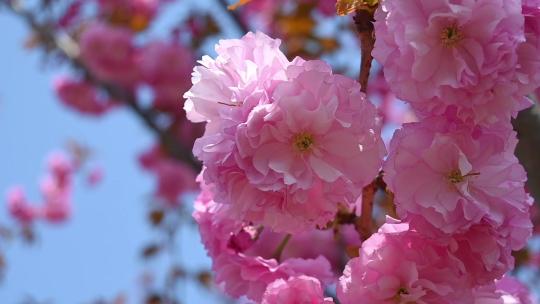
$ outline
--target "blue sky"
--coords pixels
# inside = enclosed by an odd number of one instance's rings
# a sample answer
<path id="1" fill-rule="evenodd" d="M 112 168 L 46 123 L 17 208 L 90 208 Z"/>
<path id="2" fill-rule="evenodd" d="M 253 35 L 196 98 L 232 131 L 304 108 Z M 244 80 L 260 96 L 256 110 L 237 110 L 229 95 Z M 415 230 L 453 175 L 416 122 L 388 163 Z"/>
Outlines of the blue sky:
<path id="1" fill-rule="evenodd" d="M 5 281 L 0 284 L 0 304 L 18 303 L 30 295 L 38 300 L 61 304 L 86 303 L 98 297 L 110 299 L 121 292 L 128 294 L 131 303 L 139 303 L 138 278 L 144 269 L 163 270 L 167 262 L 163 259 L 145 265 L 139 257 L 139 250 L 153 235 L 145 219 L 146 204 L 153 189 L 153 178 L 141 171 L 136 162 L 136 155 L 151 145 L 152 137 L 133 115 L 120 109 L 101 119 L 87 118 L 67 110 L 60 105 L 51 89 L 51 81 L 62 72 L 56 67 L 45 67 L 40 59 L 39 52 L 24 50 L 22 46 L 28 33 L 26 28 L 19 20 L 4 12 L 0 12 L 0 26 L 3 30 L 0 63 L 0 171 L 0 223 L 11 223 L 4 206 L 4 191 L 13 184 L 23 185 L 27 190 L 31 200 L 39 200 L 38 183 L 44 171 L 44 160 L 49 153 L 63 147 L 68 139 L 75 139 L 94 149 L 96 161 L 106 169 L 104 181 L 95 189 L 87 187 L 81 175 L 78 179 L 73 198 L 74 204 L 74 215 L 68 223 L 59 226 L 37 225 L 39 240 L 33 245 L 29 246 L 17 241 L 8 244 L 0 243 L 1 250 L 7 253 L 8 267 Z M 194 270 L 207 267 L 209 263 L 201 246 L 195 229 L 187 227 L 181 231 L 181 253 L 177 258 Z M 189 285 L 179 289 L 185 303 L 213 303 L 217 300 L 205 296 L 197 286 Z M 185 13 L 181 7 L 166 12 L 171 16 Z"/>

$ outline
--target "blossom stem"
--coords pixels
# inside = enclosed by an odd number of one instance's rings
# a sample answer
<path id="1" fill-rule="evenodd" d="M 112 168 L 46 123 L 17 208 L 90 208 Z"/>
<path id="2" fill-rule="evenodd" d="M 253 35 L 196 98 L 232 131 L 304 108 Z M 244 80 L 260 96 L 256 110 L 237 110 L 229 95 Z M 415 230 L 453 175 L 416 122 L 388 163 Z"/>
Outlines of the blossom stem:
<path id="1" fill-rule="evenodd" d="M 287 234 L 283 239 L 275 250 L 272 256 L 272 258 L 277 259 L 275 260 L 280 261 L 282 253 L 292 236 L 291 234 Z"/>
<path id="2" fill-rule="evenodd" d="M 353 18 L 358 32 L 361 45 L 361 64 L 359 76 L 358 80 L 360 83 L 362 92 L 366 93 L 367 89 L 368 81 L 373 58 L 372 53 L 374 46 L 375 42 L 374 25 L 373 26 L 374 18 L 374 12 L 367 10 L 357 10 L 356 14 Z"/>

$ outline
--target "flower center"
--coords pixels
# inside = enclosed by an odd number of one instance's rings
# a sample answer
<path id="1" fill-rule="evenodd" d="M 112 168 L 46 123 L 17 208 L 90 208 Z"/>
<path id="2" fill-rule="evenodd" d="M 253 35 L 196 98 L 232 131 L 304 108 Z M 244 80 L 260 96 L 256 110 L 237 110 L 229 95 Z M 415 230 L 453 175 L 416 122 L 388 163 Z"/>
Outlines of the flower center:
<path id="1" fill-rule="evenodd" d="M 449 26 L 445 27 L 441 33 L 441 40 L 442 44 L 446 47 L 453 47 L 457 44 L 463 39 L 463 35 L 456 23 L 454 24 Z"/>
<path id="2" fill-rule="evenodd" d="M 476 172 L 465 174 L 467 175 L 462 175 L 462 173 L 458 170 L 453 170 L 448 174 L 448 178 L 451 183 L 456 184 L 460 183 L 464 181 L 466 177 L 475 176 L 480 175 L 480 173 Z"/>
<path id="3" fill-rule="evenodd" d="M 305 152 L 311 150 L 312 147 L 314 143 L 314 140 L 312 135 L 308 133 L 303 132 L 298 134 L 294 137 L 293 145 L 301 152 Z"/>
<path id="4" fill-rule="evenodd" d="M 407 289 L 403 287 L 400 287 L 395 295 L 393 299 L 398 302 L 399 302 L 403 299 L 400 298 L 404 295 L 409 295 L 409 293 Z"/>

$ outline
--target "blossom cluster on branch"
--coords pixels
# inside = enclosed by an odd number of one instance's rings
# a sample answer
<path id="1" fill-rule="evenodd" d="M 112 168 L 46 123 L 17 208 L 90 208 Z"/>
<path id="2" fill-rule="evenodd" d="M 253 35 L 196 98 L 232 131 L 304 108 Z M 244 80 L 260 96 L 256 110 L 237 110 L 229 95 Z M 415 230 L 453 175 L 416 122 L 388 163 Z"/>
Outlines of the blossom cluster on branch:
<path id="1" fill-rule="evenodd" d="M 242 38 L 219 40 L 213 57 L 204 55 L 195 67 L 194 58 L 205 50 L 206 39 L 225 32 L 219 16 L 194 10 L 169 31 L 166 38 L 155 38 L 149 30 L 169 0 L 72 0 L 64 2 L 44 1 L 48 13 L 62 13 L 58 16 L 40 19 L 31 11 L 20 10 L 18 0 L 4 3 L 23 18 L 33 30 L 32 43 L 71 65 L 73 73 L 56 78 L 53 87 L 62 105 L 86 117 L 103 117 L 112 111 L 126 110 L 134 113 L 155 136 L 155 142 L 136 158 L 143 170 L 155 176 L 155 189 L 149 206 L 148 222 L 163 235 L 141 250 L 145 259 L 167 251 L 173 258 L 162 289 L 147 284 L 144 292 L 147 303 L 176 303 L 175 283 L 181 279 L 193 279 L 207 287 L 211 286 L 207 270 L 192 271 L 174 263 L 176 232 L 185 219 L 184 194 L 199 190 L 193 214 L 212 265 L 215 284 L 229 296 L 264 304 L 399 303 L 532 304 L 528 289 L 507 273 L 526 263 L 540 267 L 540 257 L 523 250 L 532 233 L 531 214 L 540 223 L 540 213 L 525 188 L 526 174 L 514 153 L 519 138 L 510 121 L 531 104 L 528 95 L 540 92 L 540 0 L 337 0 L 339 14 L 355 12 L 354 24 L 362 44 L 361 83 L 339 74 L 348 69 L 338 64 L 333 67 L 321 60 L 345 44 L 353 23 L 334 19 L 336 0 L 240 0 L 227 17 L 245 34 Z M 22 188 L 14 188 L 7 196 L 8 211 L 24 228 L 39 219 L 54 223 L 65 221 L 71 214 L 72 177 L 81 164 L 65 157 L 53 156 L 41 188 L 43 204 L 30 204 Z M 366 88 L 372 59 L 370 52 L 378 63 Z M 334 22 L 339 34 L 333 37 L 325 27 Z M 102 177 L 97 170 L 88 176 L 92 184 Z M 387 130 L 401 125 L 392 138 Z M 225 9 L 226 0 L 215 0 Z M 267 33 L 248 31 L 255 27 Z"/>
<path id="2" fill-rule="evenodd" d="M 336 297 L 343 303 L 531 303 L 523 289 L 515 287 L 515 280 L 504 275 L 514 267 L 512 252 L 522 249 L 531 235 L 530 207 L 533 201 L 525 189 L 526 173 L 514 155 L 517 139 L 510 119 L 532 103 L 526 96 L 540 86 L 540 51 L 537 15 L 540 11 L 540 1 L 457 1 L 383 0 L 375 13 L 375 58 L 381 65 L 391 90 L 410 105 L 419 121 L 405 124 L 395 134 L 389 146 L 388 155 L 380 135 L 381 121 L 375 108 L 354 80 L 335 74 L 325 62 L 299 58 L 289 61 L 279 49 L 280 42 L 261 33 L 248 33 L 242 39 L 223 40 L 216 46 L 217 58 L 205 56 L 194 70 L 192 87 L 185 95 L 185 111 L 190 121 L 207 123 L 204 135 L 196 140 L 193 152 L 204 165 L 199 180 L 202 191 L 197 200 L 194 216 L 198 223 L 204 244 L 212 260 L 217 284 L 233 297 L 245 297 L 260 303 L 332 303 L 332 285 L 337 284 Z M 354 222 L 339 220 L 343 214 L 357 216 L 372 197 L 365 195 L 382 168 L 384 181 L 393 195 L 399 220 L 389 217 L 376 233 L 363 242 Z M 325 233 L 332 237 L 321 239 Z"/>

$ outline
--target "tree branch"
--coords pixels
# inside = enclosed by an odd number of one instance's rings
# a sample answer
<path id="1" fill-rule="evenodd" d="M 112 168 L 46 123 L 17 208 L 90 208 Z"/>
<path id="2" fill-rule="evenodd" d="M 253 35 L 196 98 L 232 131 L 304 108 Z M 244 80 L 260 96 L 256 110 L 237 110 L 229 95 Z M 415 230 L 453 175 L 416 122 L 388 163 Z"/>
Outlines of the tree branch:
<path id="1" fill-rule="evenodd" d="M 141 107 L 139 102 L 134 94 L 124 88 L 102 81 L 93 75 L 90 70 L 86 68 L 79 58 L 79 46 L 73 39 L 66 34 L 62 35 L 55 33 L 53 28 L 44 24 L 39 23 L 36 18 L 32 13 L 17 5 L 12 1 L 4 1 L 5 6 L 14 14 L 21 17 L 25 22 L 35 33 L 44 46 L 57 51 L 70 62 L 74 68 L 83 71 L 89 81 L 98 87 L 102 88 L 111 97 L 116 100 L 123 101 L 126 106 L 141 119 L 144 124 L 157 135 L 166 152 L 172 157 L 188 164 L 196 170 L 200 170 L 201 165 L 193 156 L 190 148 L 186 147 L 169 131 L 159 126 L 152 111 Z"/>
<path id="2" fill-rule="evenodd" d="M 357 10 L 356 14 L 353 18 L 358 32 L 361 45 L 361 66 L 358 80 L 361 85 L 361 89 L 365 94 L 367 91 L 368 81 L 373 58 L 372 53 L 374 46 L 375 42 L 374 27 L 373 23 L 374 21 L 374 17 L 373 12 L 363 9 L 361 10 Z"/>
<path id="3" fill-rule="evenodd" d="M 356 219 L 355 223 L 355 227 L 360 236 L 363 241 L 367 239 L 371 236 L 372 232 L 373 221 L 372 214 L 374 202 L 374 198 L 377 188 L 377 182 L 375 181 L 363 188 L 362 197 L 361 215 Z"/>

